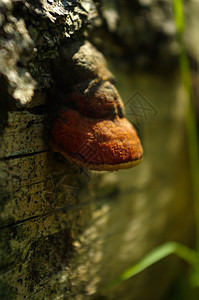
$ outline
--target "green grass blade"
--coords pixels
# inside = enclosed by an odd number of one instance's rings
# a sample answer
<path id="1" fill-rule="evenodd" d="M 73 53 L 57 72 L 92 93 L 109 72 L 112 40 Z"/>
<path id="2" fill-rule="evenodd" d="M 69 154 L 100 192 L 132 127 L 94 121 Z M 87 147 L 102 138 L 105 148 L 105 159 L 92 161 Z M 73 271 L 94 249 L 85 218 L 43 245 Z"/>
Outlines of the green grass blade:
<path id="1" fill-rule="evenodd" d="M 168 242 L 158 247 L 147 254 L 141 259 L 136 263 L 126 270 L 117 278 L 108 284 L 105 288 L 106 289 L 111 287 L 119 283 L 132 277 L 141 272 L 155 263 L 168 256 L 172 254 L 176 254 L 179 257 L 183 259 L 194 267 L 199 263 L 199 257 L 197 252 L 181 244 L 174 242 Z"/>
<path id="2" fill-rule="evenodd" d="M 199 250 L 199 183 L 199 144 L 197 127 L 195 109 L 194 111 L 193 97 L 192 84 L 190 68 L 189 62 L 186 51 L 184 43 L 185 20 L 183 6 L 183 2 L 180 0 L 173 0 L 173 7 L 175 20 L 177 28 L 178 36 L 179 43 L 181 46 L 182 51 L 179 58 L 180 70 L 181 70 L 182 82 L 184 86 L 188 96 L 189 100 L 186 119 L 187 132 L 189 153 L 190 165 L 191 174 L 192 180 L 193 192 L 193 196 L 195 205 L 197 224 L 198 237 L 197 241 Z"/>
<path id="3" fill-rule="evenodd" d="M 177 29 L 178 33 L 183 33 L 185 28 L 185 21 L 184 17 L 183 4 L 181 0 L 173 0 L 173 4 L 174 16 L 176 21 Z"/>

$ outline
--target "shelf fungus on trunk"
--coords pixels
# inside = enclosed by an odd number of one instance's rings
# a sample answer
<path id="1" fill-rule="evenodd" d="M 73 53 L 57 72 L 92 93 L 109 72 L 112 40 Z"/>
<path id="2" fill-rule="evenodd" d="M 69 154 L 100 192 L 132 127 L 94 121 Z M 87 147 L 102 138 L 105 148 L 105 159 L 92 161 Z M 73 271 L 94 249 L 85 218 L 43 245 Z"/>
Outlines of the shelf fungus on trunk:
<path id="1" fill-rule="evenodd" d="M 71 52 L 68 48 L 63 51 L 62 56 L 65 61 L 60 62 L 60 68 L 62 64 L 67 63 L 67 67 L 68 71 L 63 73 L 60 69 L 61 81 L 71 89 L 67 88 L 66 96 L 61 103 L 57 116 L 53 122 L 52 131 L 51 146 L 54 151 L 61 153 L 64 157 L 78 165 L 94 170 L 103 171 L 101 170 L 109 171 L 130 168 L 140 163 L 142 159 L 143 151 L 140 141 L 134 128 L 124 115 L 123 105 L 119 95 L 116 89 L 112 83 L 113 79 L 113 75 L 108 71 L 104 57 L 88 41 L 81 44 L 76 43 Z"/>

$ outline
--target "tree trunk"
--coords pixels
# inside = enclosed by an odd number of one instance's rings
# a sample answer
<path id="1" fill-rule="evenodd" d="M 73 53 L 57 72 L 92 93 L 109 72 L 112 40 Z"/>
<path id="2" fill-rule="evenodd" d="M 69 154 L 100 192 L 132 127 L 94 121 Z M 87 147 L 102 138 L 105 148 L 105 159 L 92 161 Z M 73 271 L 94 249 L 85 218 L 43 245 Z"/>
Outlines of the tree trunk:
<path id="1" fill-rule="evenodd" d="M 0 160 L 0 184 L 1 268 L 0 299 L 102 299 L 146 299 L 163 299 L 164 294 L 169 288 L 179 269 L 179 262 L 172 257 L 161 262 L 136 277 L 105 291 L 103 287 L 146 253 L 164 241 L 173 240 L 191 244 L 194 238 L 194 219 L 185 130 L 186 95 L 180 82 L 178 71 L 175 64 L 168 70 L 159 74 L 147 71 L 154 58 L 148 56 L 135 59 L 143 41 L 138 37 L 137 41 L 126 37 L 123 29 L 129 27 L 130 33 L 135 28 L 136 12 L 129 1 L 124 1 L 125 5 L 117 0 L 118 8 L 112 3 L 115 14 L 109 15 L 110 9 L 104 0 L 102 6 L 91 0 L 81 1 L 9 1 L 3 0 L 0 5 L 1 44 L 0 55 L 0 103 L 1 107 L 0 130 L 1 137 Z M 126 113 L 130 120 L 135 122 L 142 139 L 145 155 L 143 163 L 134 169 L 111 172 L 96 172 L 74 165 L 57 153 L 52 152 L 49 145 L 52 112 L 52 108 L 63 91 L 57 90 L 57 75 L 54 68 L 58 59 L 62 62 L 60 55 L 65 47 L 74 51 L 74 41 L 84 39 L 85 35 L 106 54 L 110 67 L 116 75 L 118 88 L 124 100 Z M 165 54 L 164 50 L 157 59 L 155 69 L 169 69 L 165 66 L 160 66 L 160 61 Z M 135 104 L 144 104 L 137 113 L 132 115 Z M 166 62 L 175 60 L 176 56 L 172 53 L 168 53 Z M 120 27 L 118 27 L 118 10 L 121 14 Z M 156 30 L 151 28 L 152 35 L 156 37 Z M 168 45 L 173 37 L 168 36 Z M 131 22 L 129 12 L 133 12 Z M 130 68 L 135 65 L 135 72 Z M 117 28 L 118 39 L 115 40 Z M 162 45 L 160 40 L 158 47 Z"/>

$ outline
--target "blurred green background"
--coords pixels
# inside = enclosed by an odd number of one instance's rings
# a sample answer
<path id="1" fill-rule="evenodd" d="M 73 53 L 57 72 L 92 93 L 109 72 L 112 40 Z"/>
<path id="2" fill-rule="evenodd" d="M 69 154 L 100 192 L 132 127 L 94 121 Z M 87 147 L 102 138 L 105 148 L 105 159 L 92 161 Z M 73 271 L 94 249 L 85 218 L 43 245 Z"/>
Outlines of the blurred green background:
<path id="1" fill-rule="evenodd" d="M 198 84 L 199 40 L 197 36 L 199 4 L 195 1 L 188 1 L 184 3 L 180 0 L 166 1 L 142 1 L 136 1 L 131 6 L 129 1 L 104 1 L 104 16 L 107 22 L 107 29 L 116 35 L 108 42 L 108 33 L 101 33 L 110 46 L 108 50 L 103 50 L 102 43 L 93 36 L 94 41 L 109 58 L 109 65 L 116 77 L 116 82 L 121 95 L 125 103 L 125 109 L 127 116 L 136 127 L 144 145 L 145 157 L 142 167 L 143 171 L 138 172 L 138 176 L 150 176 L 146 180 L 151 187 L 143 188 L 149 201 L 152 201 L 155 191 L 161 197 L 169 198 L 172 202 L 172 197 L 179 200 L 174 205 L 182 206 L 177 213 L 181 228 L 175 228 L 175 222 L 171 222 L 170 234 L 166 234 L 153 249 L 145 254 L 135 263 L 125 269 L 121 275 L 113 280 L 105 287 L 105 291 L 111 293 L 112 288 L 123 283 L 163 259 L 171 255 L 178 257 L 181 265 L 173 282 L 160 299 L 199 300 L 199 164 L 198 129 Z M 154 212 L 158 212 L 152 203 L 151 208 Z M 165 217 L 154 213 L 154 218 Z M 169 210 L 168 202 L 164 209 Z M 152 299 L 152 295 L 149 294 L 147 299 Z M 165 222 L 160 220 L 160 227 Z M 154 299 L 161 297 L 154 294 Z M 156 277 L 155 271 L 150 275 Z M 171 212 L 176 209 L 171 206 Z M 188 210 L 184 204 L 190 206 Z M 117 62 L 117 56 L 121 57 Z M 161 181 L 165 183 L 161 185 Z"/>

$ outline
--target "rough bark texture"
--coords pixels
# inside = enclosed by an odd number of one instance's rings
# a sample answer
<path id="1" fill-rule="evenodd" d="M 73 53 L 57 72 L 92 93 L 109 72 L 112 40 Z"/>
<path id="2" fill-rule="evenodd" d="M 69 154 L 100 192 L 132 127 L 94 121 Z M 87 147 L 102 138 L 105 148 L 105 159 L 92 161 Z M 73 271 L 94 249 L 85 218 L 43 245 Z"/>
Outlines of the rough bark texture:
<path id="1" fill-rule="evenodd" d="M 184 118 L 186 107 L 186 96 L 181 85 L 175 62 L 178 53 L 172 16 L 169 1 L 164 1 L 164 5 L 144 5 L 145 1 L 104 1 L 100 3 L 89 0 L 81 1 L 13 1 L 5 0 L 0 2 L 0 106 L 0 145 L 0 227 L 1 242 L 0 253 L 0 299 L 103 299 L 162 299 L 179 269 L 178 261 L 171 258 L 158 264 L 134 278 L 107 291 L 102 290 L 103 286 L 120 274 L 124 269 L 162 242 L 169 240 L 175 240 L 189 243 L 193 241 L 194 220 L 186 142 Z M 135 169 L 110 173 L 99 173 L 80 168 L 72 164 L 50 150 L 48 141 L 53 106 L 62 93 L 60 86 L 56 81 L 56 62 L 65 45 L 73 47 L 73 40 L 88 38 L 105 53 L 112 69 L 116 75 L 119 90 L 126 102 L 127 117 L 136 123 L 141 135 L 145 152 L 144 163 Z M 143 108 L 133 116 L 131 112 L 137 98 L 148 110 L 147 116 Z M 156 70 L 167 70 L 166 76 L 153 74 L 150 68 L 153 63 Z M 161 13 L 162 19 L 155 18 L 157 11 Z M 154 54 L 150 45 L 155 44 L 154 48 L 158 55 Z M 150 71 L 139 73 L 141 69 Z M 163 29 L 157 24 L 164 24 Z M 171 23 L 165 24 L 165 19 Z"/>

